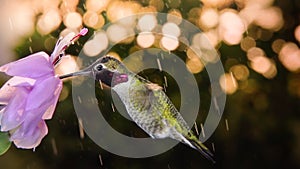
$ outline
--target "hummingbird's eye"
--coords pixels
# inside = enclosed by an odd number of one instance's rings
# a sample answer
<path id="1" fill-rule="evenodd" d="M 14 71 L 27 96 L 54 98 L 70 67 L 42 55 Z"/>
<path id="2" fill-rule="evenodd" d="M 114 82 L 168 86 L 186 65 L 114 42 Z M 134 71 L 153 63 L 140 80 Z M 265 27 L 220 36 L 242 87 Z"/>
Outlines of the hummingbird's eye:
<path id="1" fill-rule="evenodd" d="M 102 64 L 100 64 L 96 66 L 96 70 L 99 71 L 101 71 L 103 68 Z"/>

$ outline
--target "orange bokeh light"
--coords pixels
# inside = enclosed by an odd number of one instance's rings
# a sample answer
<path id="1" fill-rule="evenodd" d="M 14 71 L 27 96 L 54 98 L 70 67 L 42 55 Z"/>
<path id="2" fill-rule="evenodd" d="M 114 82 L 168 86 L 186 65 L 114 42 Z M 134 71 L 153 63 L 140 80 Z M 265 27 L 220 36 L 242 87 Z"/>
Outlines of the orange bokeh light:
<path id="1" fill-rule="evenodd" d="M 284 44 L 279 54 L 279 59 L 286 68 L 290 71 L 299 71 L 300 67 L 300 51 L 298 47 L 295 43 L 289 42 L 285 44 Z"/>
<path id="2" fill-rule="evenodd" d="M 219 82 L 222 89 L 225 93 L 229 94 L 233 94 L 238 88 L 238 84 L 235 78 L 232 73 L 226 73 L 220 77 Z"/>
<path id="3" fill-rule="evenodd" d="M 295 30 L 294 34 L 296 39 L 297 39 L 298 42 L 300 42 L 300 25 L 298 25 Z"/>
<path id="4" fill-rule="evenodd" d="M 231 45 L 234 45 L 240 43 L 242 38 L 243 38 L 243 33 L 245 32 L 246 28 L 244 21 L 241 18 L 237 13 L 235 10 L 224 10 L 220 15 L 220 19 L 219 28 L 218 28 L 220 36 L 224 41 L 225 42 Z"/>
<path id="5" fill-rule="evenodd" d="M 140 47 L 144 48 L 148 48 L 152 46 L 154 44 L 155 40 L 155 36 L 150 32 L 143 32 L 138 35 L 136 41 L 137 39 L 137 43 Z"/>
<path id="6" fill-rule="evenodd" d="M 277 31 L 282 27 L 284 22 L 281 9 L 277 7 L 268 7 L 270 8 L 263 9 L 258 11 L 258 12 L 255 19 L 255 23 L 260 26 L 266 29 Z"/>

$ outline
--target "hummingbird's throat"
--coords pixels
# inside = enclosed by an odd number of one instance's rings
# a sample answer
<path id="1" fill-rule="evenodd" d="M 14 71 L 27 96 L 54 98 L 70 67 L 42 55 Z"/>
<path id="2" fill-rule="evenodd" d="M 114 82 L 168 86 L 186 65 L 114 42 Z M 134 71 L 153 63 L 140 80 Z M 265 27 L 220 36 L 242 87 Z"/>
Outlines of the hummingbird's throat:
<path id="1" fill-rule="evenodd" d="M 113 72 L 112 72 L 108 70 L 103 70 L 99 72 L 98 72 L 94 75 L 95 79 L 100 81 L 104 83 L 106 85 L 110 87 L 115 87 L 113 86 L 117 85 L 121 83 L 124 83 L 128 81 L 128 75 L 123 73 Z"/>
<path id="2" fill-rule="evenodd" d="M 128 81 L 128 75 L 124 74 L 116 73 L 114 73 L 112 84 L 115 84 L 113 86 L 117 84 L 124 83 Z"/>

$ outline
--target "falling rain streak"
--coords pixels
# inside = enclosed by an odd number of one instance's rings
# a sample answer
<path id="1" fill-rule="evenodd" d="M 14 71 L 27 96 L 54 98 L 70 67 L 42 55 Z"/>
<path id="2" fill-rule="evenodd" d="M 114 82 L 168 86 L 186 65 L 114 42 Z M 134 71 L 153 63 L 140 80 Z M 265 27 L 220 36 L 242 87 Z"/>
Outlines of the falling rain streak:
<path id="1" fill-rule="evenodd" d="M 10 30 L 13 31 L 13 23 L 11 18 L 10 17 L 8 18 Z"/>
<path id="2" fill-rule="evenodd" d="M 226 130 L 229 131 L 229 126 L 227 117 L 225 120 Z"/>
<path id="3" fill-rule="evenodd" d="M 31 45 L 29 48 L 30 53 L 32 54 L 33 52 Z"/>
<path id="4" fill-rule="evenodd" d="M 82 104 L 82 101 L 80 96 L 77 97 L 77 98 L 80 104 Z"/>
<path id="5" fill-rule="evenodd" d="M 85 135 L 84 136 L 83 122 L 81 118 L 78 118 L 78 124 L 79 130 L 80 138 L 83 139 Z"/>
<path id="6" fill-rule="evenodd" d="M 168 86 L 167 77 L 165 75 L 164 77 L 164 83 L 167 88 Z"/>
<path id="7" fill-rule="evenodd" d="M 221 115 L 220 109 L 218 104 L 217 101 L 216 97 L 213 97 L 213 101 L 214 105 L 215 108 L 218 113 L 218 115 Z"/>
<path id="8" fill-rule="evenodd" d="M 236 89 L 237 87 L 237 83 L 234 77 L 232 72 L 230 72 L 231 79 L 233 83 L 233 85 Z"/>
<path id="9" fill-rule="evenodd" d="M 199 133 L 197 123 L 195 121 L 194 126 L 196 133 L 196 135 L 199 136 Z"/>
<path id="10" fill-rule="evenodd" d="M 113 103 L 111 103 L 112 111 L 115 112 L 115 107 Z"/>
<path id="11" fill-rule="evenodd" d="M 157 57 L 157 62 L 159 70 L 162 71 L 162 67 L 160 61 L 159 57 L 158 59 Z"/>
<path id="12" fill-rule="evenodd" d="M 166 86 L 167 85 L 163 84 L 163 89 L 165 93 L 167 90 Z"/>
<path id="13" fill-rule="evenodd" d="M 210 143 L 212 144 L 212 151 L 215 152 L 215 144 L 214 143 Z"/>
<path id="14" fill-rule="evenodd" d="M 103 90 L 103 84 L 101 80 L 99 80 L 99 82 L 101 90 Z"/>
<path id="15" fill-rule="evenodd" d="M 100 165 L 103 166 L 103 163 L 101 154 L 99 154 L 99 157 Z"/>
<path id="16" fill-rule="evenodd" d="M 90 100 L 92 104 L 97 104 L 98 102 L 97 98 L 91 98 Z"/>
<path id="17" fill-rule="evenodd" d="M 58 155 L 58 151 L 55 139 L 53 138 L 51 138 L 51 144 L 53 152 L 53 154 L 57 156 Z"/>
<path id="18" fill-rule="evenodd" d="M 205 137 L 205 133 L 203 124 L 201 122 L 200 126 L 201 128 L 201 132 L 203 136 L 204 139 Z"/>

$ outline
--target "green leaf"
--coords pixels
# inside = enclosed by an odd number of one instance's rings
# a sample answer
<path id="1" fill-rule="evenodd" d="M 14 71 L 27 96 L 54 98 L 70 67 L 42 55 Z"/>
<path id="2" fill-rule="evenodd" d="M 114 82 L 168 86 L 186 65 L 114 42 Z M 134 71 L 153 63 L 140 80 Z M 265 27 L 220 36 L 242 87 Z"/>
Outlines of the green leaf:
<path id="1" fill-rule="evenodd" d="M 11 142 L 9 140 L 9 136 L 7 132 L 0 132 L 0 155 L 2 155 L 10 148 L 11 144 Z"/>

